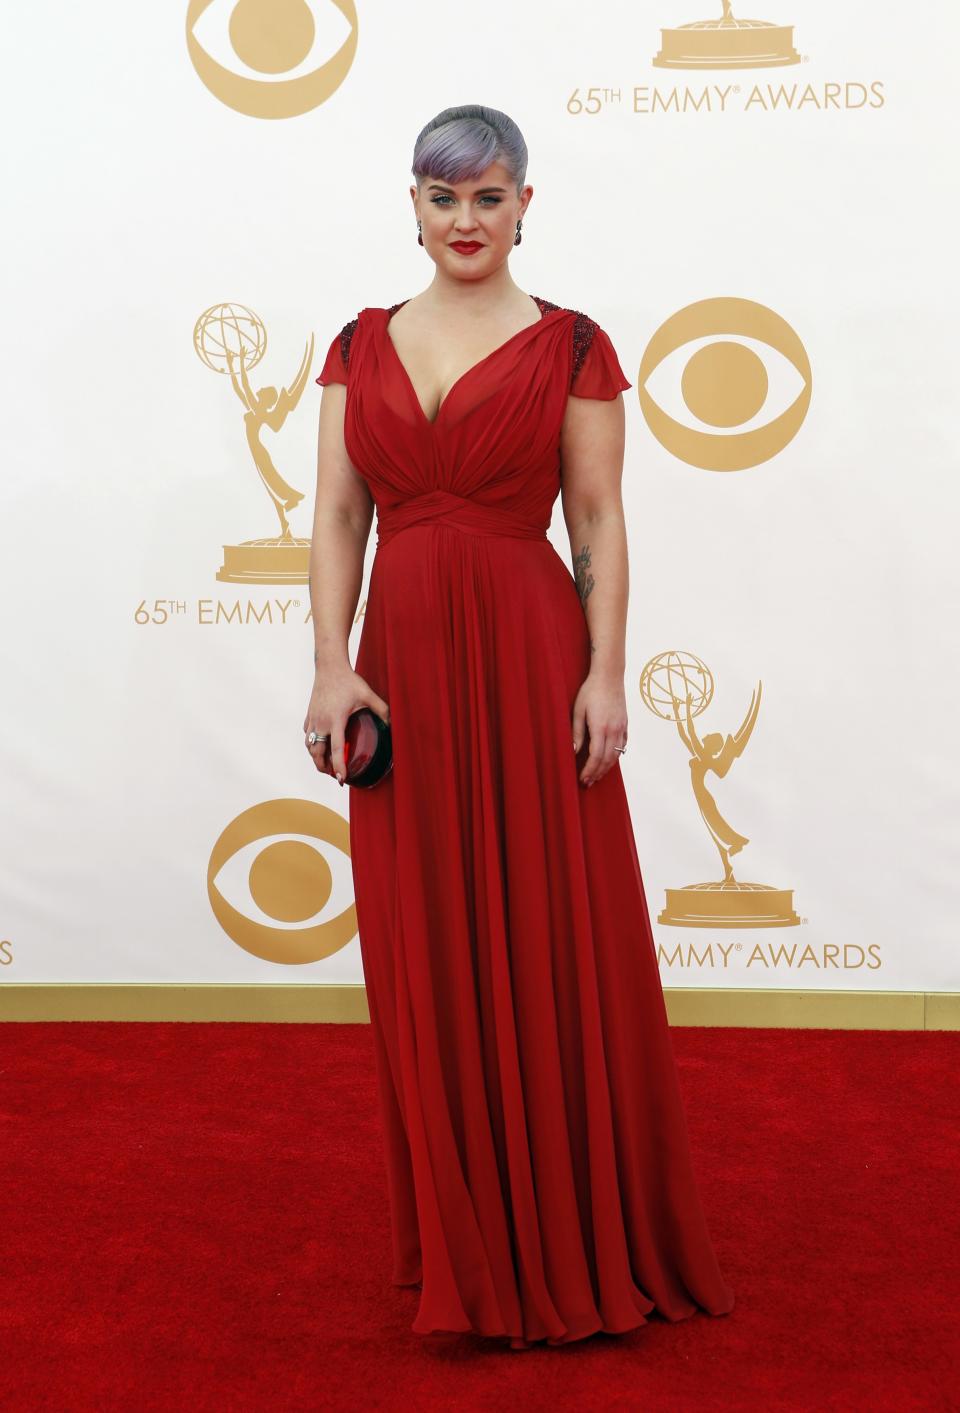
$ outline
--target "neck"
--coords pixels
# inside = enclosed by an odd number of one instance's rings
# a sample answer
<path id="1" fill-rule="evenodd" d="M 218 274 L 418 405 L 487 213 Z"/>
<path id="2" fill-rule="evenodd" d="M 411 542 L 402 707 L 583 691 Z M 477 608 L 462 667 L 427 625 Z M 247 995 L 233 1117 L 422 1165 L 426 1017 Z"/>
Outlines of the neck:
<path id="1" fill-rule="evenodd" d="M 436 311 L 454 315 L 463 314 L 475 319 L 482 319 L 486 314 L 499 316 L 512 306 L 521 306 L 529 297 L 515 284 L 505 264 L 500 269 L 481 280 L 460 280 L 437 271 L 432 282 L 419 298 L 424 307 L 428 306 Z"/>

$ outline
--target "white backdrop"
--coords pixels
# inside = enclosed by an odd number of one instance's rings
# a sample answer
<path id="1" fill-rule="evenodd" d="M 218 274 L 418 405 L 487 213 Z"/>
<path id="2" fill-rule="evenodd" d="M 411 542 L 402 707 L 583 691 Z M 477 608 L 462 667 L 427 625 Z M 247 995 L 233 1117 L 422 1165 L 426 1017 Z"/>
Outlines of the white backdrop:
<path id="1" fill-rule="evenodd" d="M 225 546 L 277 533 L 229 379 L 198 357 L 193 333 L 205 311 L 225 303 L 251 310 L 267 336 L 251 385 L 289 387 L 312 339 L 310 378 L 280 427 L 260 437 L 280 474 L 306 496 L 289 517 L 294 535 L 310 534 L 321 360 L 333 334 L 365 305 L 389 305 L 426 287 L 434 267 L 417 243 L 408 172 L 418 129 L 445 105 L 478 101 L 509 111 L 527 136 L 534 194 L 510 268 L 519 287 L 598 319 L 634 381 L 678 311 L 701 335 L 644 387 L 683 426 L 662 428 L 636 388 L 627 394 L 626 505 L 631 585 L 627 672 L 630 748 L 623 764 L 651 912 L 657 919 L 671 890 L 721 877 L 720 862 L 690 786 L 689 751 L 640 689 L 644 671 L 662 654 L 694 655 L 709 671 L 712 697 L 696 721 L 699 735 L 735 733 L 762 682 L 754 732 L 725 777 L 707 779 L 720 814 L 751 841 L 734 860 L 735 878 L 780 889 L 798 924 L 747 928 L 654 926 L 665 985 L 956 991 L 958 757 L 947 707 L 957 700 L 956 180 L 954 63 L 960 36 L 956 7 L 766 0 L 749 11 L 774 25 L 763 43 L 795 46 L 799 63 L 747 67 L 728 26 L 713 29 L 713 67 L 662 67 L 653 60 L 686 42 L 665 30 L 722 15 L 714 0 L 516 6 L 493 0 L 479 13 L 438 3 L 360 5 L 352 54 L 348 8 L 311 0 L 317 38 L 296 65 L 298 33 L 272 35 L 273 74 L 255 71 L 257 36 L 227 29 L 233 3 L 76 6 L 49 1 L 10 12 L 4 100 L 6 469 L 3 475 L 0 970 L 3 981 L 361 981 L 343 828 L 350 795 L 310 766 L 301 731 L 313 672 L 307 585 L 218 581 Z M 759 408 L 761 340 L 723 321 L 741 306 L 801 351 L 808 373 L 775 351 Z M 716 447 L 781 416 L 754 451 L 737 470 L 710 469 Z M 212 78 L 187 44 L 195 40 L 246 81 Z M 551 538 L 571 562 L 558 503 Z"/>

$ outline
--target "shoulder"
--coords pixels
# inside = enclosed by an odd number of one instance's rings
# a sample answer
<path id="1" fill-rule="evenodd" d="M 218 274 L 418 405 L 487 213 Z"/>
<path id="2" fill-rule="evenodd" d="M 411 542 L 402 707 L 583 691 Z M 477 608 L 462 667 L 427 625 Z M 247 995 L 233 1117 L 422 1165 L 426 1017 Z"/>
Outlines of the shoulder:
<path id="1" fill-rule="evenodd" d="M 336 337 L 339 341 L 340 352 L 344 365 L 348 364 L 351 345 L 357 329 L 364 315 L 368 313 L 386 314 L 388 317 L 397 311 L 406 300 L 402 300 L 388 307 L 374 306 L 367 306 L 344 324 Z"/>
<path id="2" fill-rule="evenodd" d="M 538 301 L 545 313 L 560 310 L 572 316 L 571 327 L 573 351 L 573 359 L 571 371 L 571 379 L 576 377 L 586 357 L 600 326 L 592 317 L 582 311 L 566 307 L 538 297 Z"/>
<path id="3" fill-rule="evenodd" d="M 350 348 L 354 333 L 359 323 L 360 313 L 346 322 L 335 337 L 339 342 L 340 353 L 344 366 L 348 365 Z"/>
<path id="4" fill-rule="evenodd" d="M 575 310 L 573 326 L 573 353 L 572 378 L 576 377 L 601 326 L 595 320 L 584 312 Z"/>

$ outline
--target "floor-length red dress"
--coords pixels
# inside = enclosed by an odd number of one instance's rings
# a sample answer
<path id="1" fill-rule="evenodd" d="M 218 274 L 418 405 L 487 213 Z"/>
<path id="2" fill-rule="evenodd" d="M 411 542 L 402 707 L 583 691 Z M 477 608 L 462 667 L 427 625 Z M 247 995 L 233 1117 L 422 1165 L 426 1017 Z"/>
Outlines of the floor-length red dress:
<path id="1" fill-rule="evenodd" d="M 366 307 L 333 338 L 318 383 L 346 383 L 344 445 L 376 503 L 378 535 L 355 668 L 390 705 L 395 769 L 373 789 L 350 791 L 350 839 L 361 952 L 377 1056 L 393 1239 L 393 1283 L 422 1286 L 413 1332 L 460 1331 L 555 1343 L 642 1326 L 651 1310 L 671 1321 L 732 1310 L 734 1296 L 720 1271 L 701 1206 L 620 760 L 591 789 L 582 788 L 570 729 L 573 700 L 590 667 L 588 626 L 573 576 L 546 536 L 561 483 L 559 436 L 568 395 L 610 399 L 631 386 L 602 327 L 585 315 L 534 296 L 542 315 L 458 378 L 430 422 L 386 329 L 394 307 Z"/>

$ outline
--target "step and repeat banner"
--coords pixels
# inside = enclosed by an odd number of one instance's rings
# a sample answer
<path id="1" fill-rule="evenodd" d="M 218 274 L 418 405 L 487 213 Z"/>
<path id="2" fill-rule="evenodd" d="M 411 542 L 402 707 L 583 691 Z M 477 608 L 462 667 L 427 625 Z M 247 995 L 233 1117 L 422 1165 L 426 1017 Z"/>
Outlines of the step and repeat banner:
<path id="1" fill-rule="evenodd" d="M 311 766 L 301 730 L 314 674 L 307 571 L 315 485 L 320 363 L 334 334 L 364 306 L 389 306 L 426 288 L 435 268 L 417 240 L 409 167 L 418 130 L 443 107 L 474 101 L 507 111 L 525 132 L 533 194 L 509 268 L 520 289 L 593 316 L 609 333 L 629 379 L 623 496 L 631 551 L 627 681 L 631 748 L 622 762 L 665 986 L 956 991 L 960 761 L 942 707 L 957 702 L 957 368 L 955 6 L 762 0 L 746 14 L 725 0 L 462 6 L 419 0 L 401 6 L 350 0 L 226 0 L 80 6 L 47 0 L 10 14 L 4 99 L 6 467 L 2 482 L 2 598 L 0 979 L 15 982 L 361 982 L 348 836 L 349 793 Z M 358 641 L 375 538 L 372 533 L 350 651 Z M 571 564 L 558 501 L 550 538 Z"/>

